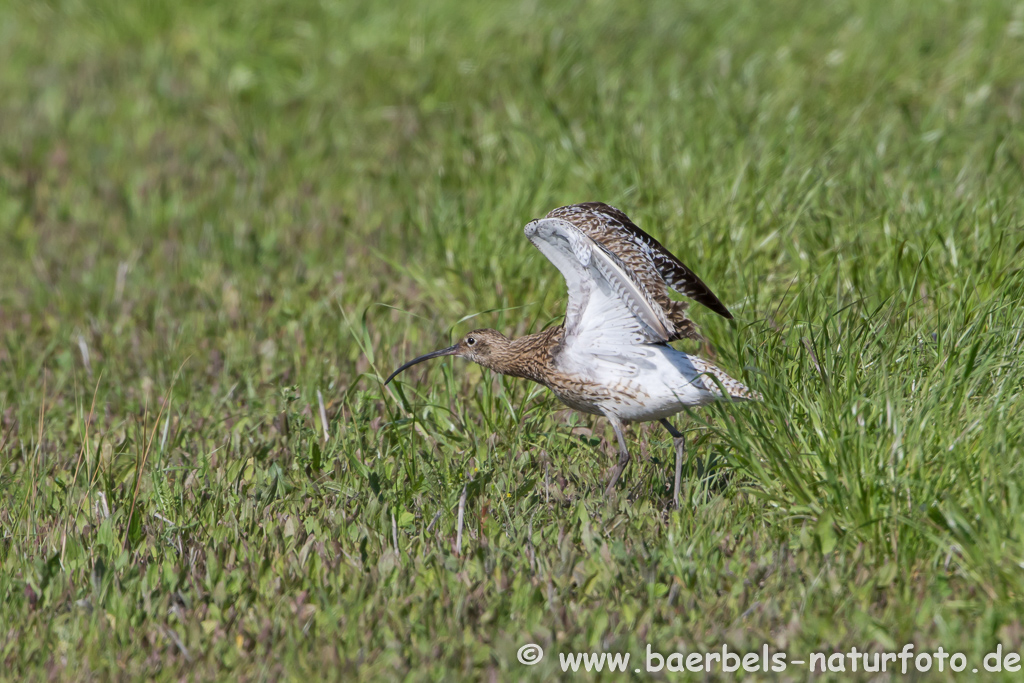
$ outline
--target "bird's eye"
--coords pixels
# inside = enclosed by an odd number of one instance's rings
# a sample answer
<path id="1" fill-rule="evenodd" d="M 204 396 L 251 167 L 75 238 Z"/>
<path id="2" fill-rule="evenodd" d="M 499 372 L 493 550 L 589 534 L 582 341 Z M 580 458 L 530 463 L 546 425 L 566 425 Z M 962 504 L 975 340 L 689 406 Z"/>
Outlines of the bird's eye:
<path id="1" fill-rule="evenodd" d="M 473 337 L 467 337 L 466 342 L 467 345 L 471 346 L 475 344 L 477 340 Z"/>

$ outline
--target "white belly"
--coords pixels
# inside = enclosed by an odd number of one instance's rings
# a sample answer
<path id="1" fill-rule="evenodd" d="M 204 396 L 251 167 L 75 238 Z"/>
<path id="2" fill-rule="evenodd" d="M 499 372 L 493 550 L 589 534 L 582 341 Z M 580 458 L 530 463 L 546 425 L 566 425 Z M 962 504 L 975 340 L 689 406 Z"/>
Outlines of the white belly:
<path id="1" fill-rule="evenodd" d="M 563 355 L 559 360 L 564 370 L 585 378 L 598 390 L 581 401 L 582 396 L 559 396 L 570 406 L 587 412 L 613 415 L 623 420 L 637 422 L 657 420 L 679 413 L 685 408 L 706 404 L 722 396 L 714 382 L 705 373 L 711 372 L 715 375 L 736 382 L 705 361 L 668 347 L 668 346 L 634 346 L 619 354 L 592 354 L 578 349 L 569 356 Z"/>

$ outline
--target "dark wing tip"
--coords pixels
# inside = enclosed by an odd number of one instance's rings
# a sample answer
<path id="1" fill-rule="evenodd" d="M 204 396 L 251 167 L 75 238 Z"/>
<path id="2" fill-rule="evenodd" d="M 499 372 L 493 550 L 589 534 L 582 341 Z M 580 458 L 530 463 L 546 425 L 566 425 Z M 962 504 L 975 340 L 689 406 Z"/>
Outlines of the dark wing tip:
<path id="1" fill-rule="evenodd" d="M 725 318 L 731 320 L 735 318 L 723 303 L 708 289 L 704 288 L 707 290 L 700 296 L 692 296 L 691 298 L 701 304 Z"/>
<path id="2" fill-rule="evenodd" d="M 711 290 L 697 275 L 667 252 L 665 253 L 670 259 L 663 256 L 656 261 L 658 268 L 668 285 L 677 292 L 698 303 L 727 319 L 733 319 L 733 315 Z"/>
<path id="3" fill-rule="evenodd" d="M 646 243 L 651 250 L 654 264 L 667 285 L 676 291 L 717 313 L 727 319 L 733 319 L 732 314 L 705 283 L 688 267 L 658 241 L 631 222 L 627 222 L 623 225 L 638 239 Z"/>

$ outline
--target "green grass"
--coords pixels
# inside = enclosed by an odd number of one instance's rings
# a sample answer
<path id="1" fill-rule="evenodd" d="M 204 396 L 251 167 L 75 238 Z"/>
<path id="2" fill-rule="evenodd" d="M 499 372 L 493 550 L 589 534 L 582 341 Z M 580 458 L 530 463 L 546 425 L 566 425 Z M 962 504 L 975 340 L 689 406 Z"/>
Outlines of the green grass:
<path id="1" fill-rule="evenodd" d="M 962 650 L 975 667 L 992 648 L 1024 649 L 1024 352 L 1024 11 L 1019 3 L 874 1 L 469 3 L 463 2 L 54 2 L 2 3 L 0 8 L 0 678 L 363 678 L 537 680 L 556 676 L 559 651 L 678 651 L 784 649 L 793 660 L 816 650 Z M 602 496 L 615 445 L 604 421 L 567 412 L 546 390 L 450 359 L 420 366 L 386 389 L 380 382 L 399 363 L 481 325 L 520 335 L 560 319 L 566 294 L 559 273 L 522 237 L 522 225 L 559 205 L 592 200 L 615 203 L 695 269 L 737 316 L 734 324 L 694 306 L 707 345 L 685 344 L 765 394 L 763 405 L 717 405 L 678 418 L 691 444 L 682 510 L 671 509 L 672 442 L 657 424 L 630 428 L 634 462 L 613 505 Z M 548 655 L 533 669 L 518 664 L 516 650 L 539 642 Z M 458 506 L 466 491 L 462 552 L 455 548 Z M 806 679 L 805 667 L 784 672 L 755 678 Z M 330 435 L 324 440 L 317 392 L 322 394 Z"/>

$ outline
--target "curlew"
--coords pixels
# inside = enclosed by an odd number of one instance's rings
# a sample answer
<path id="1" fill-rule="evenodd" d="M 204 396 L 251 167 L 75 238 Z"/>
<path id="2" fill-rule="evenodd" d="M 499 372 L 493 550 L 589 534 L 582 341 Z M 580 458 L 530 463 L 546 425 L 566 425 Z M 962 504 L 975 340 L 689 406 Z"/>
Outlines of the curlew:
<path id="1" fill-rule="evenodd" d="M 422 355 L 402 365 L 387 378 L 385 385 L 407 368 L 430 359 L 445 356 L 460 356 L 504 375 L 525 378 L 549 387 L 569 408 L 604 417 L 611 423 L 618 443 L 618 462 L 614 465 L 605 495 L 611 496 L 630 458 L 624 431 L 627 423 L 659 420 L 673 438 L 676 454 L 673 498 L 678 507 L 681 470 L 685 452 L 685 437 L 666 419 L 688 408 L 723 399 L 758 400 L 761 396 L 709 362 L 671 347 L 669 343 L 683 338 L 700 339 L 695 325 L 686 315 L 686 302 L 669 299 L 668 287 L 731 320 L 732 315 L 711 290 L 689 268 L 618 209 L 596 202 L 561 207 L 527 224 L 523 232 L 563 275 L 569 293 L 564 323 L 514 340 L 492 329 L 474 330 L 450 347 Z"/>

